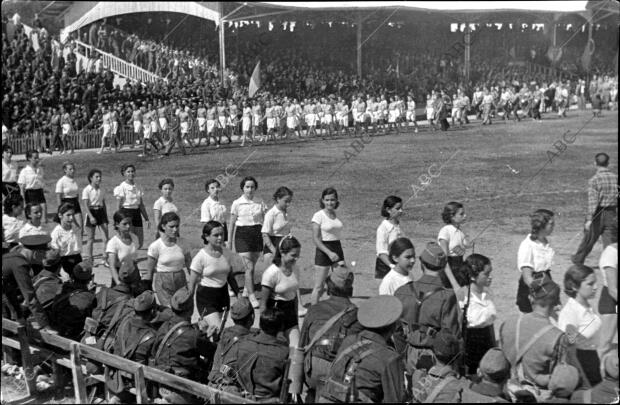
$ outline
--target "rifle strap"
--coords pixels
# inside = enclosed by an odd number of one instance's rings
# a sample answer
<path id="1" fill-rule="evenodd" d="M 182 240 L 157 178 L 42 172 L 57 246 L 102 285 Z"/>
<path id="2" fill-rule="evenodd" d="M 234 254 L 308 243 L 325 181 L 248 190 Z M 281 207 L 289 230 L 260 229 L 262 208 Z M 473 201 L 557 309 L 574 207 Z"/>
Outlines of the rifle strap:
<path id="1" fill-rule="evenodd" d="M 181 321 L 173 326 L 166 334 L 162 340 L 159 346 L 154 359 L 158 359 L 166 344 L 174 332 L 183 327 L 191 325 L 189 321 Z"/>
<path id="2" fill-rule="evenodd" d="M 308 352 L 331 327 L 335 325 L 335 323 L 339 321 L 346 313 L 350 312 L 356 308 L 355 306 L 350 306 L 334 315 L 329 319 L 321 327 L 314 335 L 308 344 L 302 348 L 303 352 Z"/>
<path id="3" fill-rule="evenodd" d="M 554 328 L 554 326 L 550 324 L 541 329 L 521 348 L 519 346 L 520 332 L 520 328 L 522 317 L 521 313 L 517 321 L 516 332 L 515 348 L 517 352 L 517 356 L 514 364 L 519 364 L 523 357 L 530 348 L 542 337 L 550 330 Z"/>
<path id="4" fill-rule="evenodd" d="M 112 330 L 119 321 L 120 320 L 120 316 L 123 310 L 124 306 L 125 305 L 119 305 L 116 309 L 115 311 L 112 319 L 106 330 L 102 336 L 101 341 L 105 342 L 108 336 L 112 331 Z"/>
<path id="5" fill-rule="evenodd" d="M 425 403 L 433 403 L 434 401 L 441 392 L 447 385 L 448 384 L 453 381 L 457 378 L 449 374 L 449 376 L 444 377 L 434 388 L 427 398 L 422 402 Z"/>

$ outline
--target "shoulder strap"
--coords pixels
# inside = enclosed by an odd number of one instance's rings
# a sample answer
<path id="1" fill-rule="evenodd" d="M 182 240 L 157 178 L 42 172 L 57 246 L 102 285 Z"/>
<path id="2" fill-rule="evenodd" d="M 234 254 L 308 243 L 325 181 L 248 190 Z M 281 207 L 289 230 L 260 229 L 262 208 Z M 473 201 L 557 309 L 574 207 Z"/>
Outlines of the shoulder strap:
<path id="1" fill-rule="evenodd" d="M 433 403 L 434 401 L 440 393 L 447 385 L 449 383 L 457 379 L 455 377 L 451 375 L 450 375 L 448 376 L 447 376 L 438 383 L 434 388 L 430 394 L 423 402 L 424 403 Z"/>
<path id="2" fill-rule="evenodd" d="M 39 278 L 33 283 L 33 288 L 36 289 L 43 281 L 50 280 L 54 280 L 54 278 L 49 276 L 43 276 Z"/>
<path id="3" fill-rule="evenodd" d="M 158 359 L 165 345 L 174 332 L 179 329 L 185 326 L 189 326 L 191 322 L 185 321 L 181 321 L 173 326 L 166 334 L 160 343 L 155 358 Z"/>
<path id="4" fill-rule="evenodd" d="M 540 330 L 521 348 L 519 348 L 520 329 L 522 317 L 522 313 L 517 321 L 516 336 L 515 347 L 517 352 L 517 356 L 514 364 L 519 364 L 521 360 L 528 350 L 544 335 L 550 330 L 554 328 L 554 326 L 550 324 L 546 326 Z"/>
<path id="5" fill-rule="evenodd" d="M 112 319 L 106 330 L 102 336 L 102 340 L 104 343 L 108 336 L 112 331 L 112 330 L 121 319 L 120 318 L 120 317 L 125 305 L 119 305 L 115 311 Z"/>
<path id="6" fill-rule="evenodd" d="M 439 291 L 443 290 L 443 287 L 439 287 L 433 290 L 427 292 L 421 295 L 418 292 L 415 287 L 415 283 L 412 283 L 411 286 L 415 298 L 418 303 L 418 308 L 416 312 L 416 316 L 415 323 L 416 325 L 419 321 L 420 310 L 422 306 L 422 305 L 425 301 L 426 300 Z"/>
<path id="7" fill-rule="evenodd" d="M 353 351 L 354 351 L 369 343 L 369 341 L 363 340 L 361 340 L 352 345 L 347 348 L 336 358 L 332 364 L 334 364 L 341 360 L 344 357 Z"/>
<path id="8" fill-rule="evenodd" d="M 355 306 L 352 305 L 334 315 L 329 319 L 326 322 L 314 335 L 310 341 L 307 345 L 303 347 L 303 351 L 306 352 L 311 349 L 322 336 L 333 326 L 347 313 L 355 309 Z"/>

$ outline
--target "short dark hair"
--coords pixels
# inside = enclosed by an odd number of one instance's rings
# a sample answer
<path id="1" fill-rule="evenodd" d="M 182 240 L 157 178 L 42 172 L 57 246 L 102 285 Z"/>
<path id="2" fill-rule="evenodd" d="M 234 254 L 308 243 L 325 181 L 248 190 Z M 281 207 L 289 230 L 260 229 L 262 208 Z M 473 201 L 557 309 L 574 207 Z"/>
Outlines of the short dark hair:
<path id="1" fill-rule="evenodd" d="M 40 207 L 40 205 L 36 203 L 29 203 L 25 205 L 24 211 L 24 215 L 26 219 L 30 220 L 31 218 L 31 212 L 32 208 L 36 207 Z M 5 207 L 5 211 L 6 213 L 6 209 Z"/>
<path id="2" fill-rule="evenodd" d="M 120 211 L 116 211 L 113 215 L 114 228 L 117 229 L 118 224 L 119 224 L 125 219 L 131 219 L 133 218 L 131 214 L 124 210 L 118 210 Z"/>
<path id="3" fill-rule="evenodd" d="M 274 201 L 278 202 L 278 200 L 287 196 L 293 197 L 293 192 L 288 188 L 284 186 L 280 186 L 275 192 L 273 196 Z"/>
<path id="4" fill-rule="evenodd" d="M 597 166 L 603 167 L 607 167 L 609 163 L 609 155 L 608 155 L 605 153 L 598 153 L 597 155 L 596 153 L 595 159 Z"/>
<path id="5" fill-rule="evenodd" d="M 413 243 L 407 238 L 402 237 L 396 239 L 390 244 L 388 249 L 389 253 L 389 259 L 391 263 L 395 263 L 392 256 L 399 257 L 405 250 L 409 249 L 413 249 L 415 254 L 415 249 Z"/>
<path id="6" fill-rule="evenodd" d="M 205 184 L 205 191 L 208 192 L 209 188 L 210 185 L 214 183 L 215 183 L 219 186 L 221 186 L 220 182 L 218 180 L 214 179 L 209 179 Z"/>
<path id="7" fill-rule="evenodd" d="M 388 209 L 389 209 L 393 208 L 396 204 L 401 203 L 402 203 L 402 199 L 400 197 L 391 195 L 384 200 L 383 205 L 381 209 L 381 216 L 387 218 L 391 217 L 388 211 Z"/>
<path id="8" fill-rule="evenodd" d="M 13 208 L 13 207 L 23 205 L 24 201 L 21 195 L 16 193 L 12 193 L 7 196 L 3 203 L 4 212 L 8 214 L 12 212 Z"/>
<path id="9" fill-rule="evenodd" d="M 537 209 L 534 213 L 530 215 L 531 227 L 531 234 L 530 239 L 534 241 L 538 239 L 538 235 L 540 231 L 544 229 L 552 218 L 554 217 L 554 213 L 552 211 L 545 209 Z"/>
<path id="10" fill-rule="evenodd" d="M 203 227 L 201 237 L 202 240 L 205 245 L 208 244 L 206 237 L 209 236 L 213 229 L 220 227 L 224 228 L 223 227 L 222 223 L 212 220 L 206 223 Z"/>
<path id="11" fill-rule="evenodd" d="M 259 326 L 261 330 L 270 335 L 275 335 L 282 330 L 281 314 L 280 311 L 274 308 L 266 308 L 261 314 L 259 320 Z"/>
<path id="12" fill-rule="evenodd" d="M 447 224 L 451 224 L 452 222 L 452 218 L 455 216 L 459 209 L 463 208 L 463 204 L 456 202 L 452 201 L 452 202 L 447 203 L 444 207 L 442 214 L 442 218 L 443 222 Z"/>
<path id="13" fill-rule="evenodd" d="M 321 195 L 320 204 L 320 208 L 325 208 L 325 206 L 323 202 L 323 198 L 328 195 L 335 195 L 337 201 L 336 204 L 335 208 L 339 208 L 338 194 L 336 189 L 332 187 L 327 187 L 329 188 L 324 189 Z"/>
<path id="14" fill-rule="evenodd" d="M 161 218 L 160 222 L 158 225 L 158 229 L 160 232 L 164 232 L 164 225 L 168 223 L 169 222 L 176 221 L 180 223 L 180 217 L 174 212 L 168 212 L 164 214 L 163 214 Z"/>
<path id="15" fill-rule="evenodd" d="M 71 210 L 73 210 L 75 213 L 76 208 L 73 203 L 69 202 L 65 202 L 61 204 L 58 209 L 58 217 L 62 216 L 65 213 Z"/>
<path id="16" fill-rule="evenodd" d="M 89 182 L 90 183 L 95 174 L 99 174 L 102 175 L 102 171 L 100 169 L 96 169 L 96 168 L 89 171 L 88 174 L 87 178 Z"/>
<path id="17" fill-rule="evenodd" d="M 244 187 L 246 182 L 249 181 L 250 181 L 254 182 L 255 188 L 258 189 L 258 183 L 256 179 L 254 177 L 250 176 L 247 176 L 243 178 L 240 183 L 240 188 L 242 191 Z"/>
<path id="18" fill-rule="evenodd" d="M 578 289 L 579 289 L 582 283 L 589 275 L 594 273 L 594 271 L 591 267 L 580 264 L 574 264 L 569 267 L 564 276 L 564 291 L 569 297 L 574 298 L 576 297 Z"/>
<path id="19" fill-rule="evenodd" d="M 136 169 L 135 166 L 132 164 L 123 164 L 121 167 L 120 172 L 121 170 L 121 175 L 125 175 L 126 170 L 130 168 L 133 168 L 135 173 Z"/>
<path id="20" fill-rule="evenodd" d="M 159 182 L 158 187 L 160 190 L 162 189 L 164 185 L 169 184 L 174 188 L 174 183 L 172 179 L 170 178 L 165 178 Z"/>
<path id="21" fill-rule="evenodd" d="M 465 264 L 468 265 L 462 268 L 467 270 L 467 275 L 469 279 L 468 283 L 471 283 L 479 274 L 483 272 L 485 267 L 491 264 L 490 259 L 483 255 L 474 253 L 465 258 Z"/>
<path id="22" fill-rule="evenodd" d="M 36 150 L 32 149 L 27 151 L 25 157 L 26 155 L 26 160 L 30 160 L 34 154 L 38 154 L 37 155 L 40 153 Z"/>
<path id="23" fill-rule="evenodd" d="M 3 148 L 3 153 L 8 151 L 13 152 L 13 148 L 7 143 L 5 145 L 4 143 L 2 150 Z"/>
<path id="24" fill-rule="evenodd" d="M 280 243 L 276 247 L 276 251 L 273 260 L 273 264 L 279 267 L 282 263 L 282 254 L 286 254 L 294 249 L 302 247 L 300 243 L 296 238 L 292 236 L 286 236 L 281 239 Z"/>

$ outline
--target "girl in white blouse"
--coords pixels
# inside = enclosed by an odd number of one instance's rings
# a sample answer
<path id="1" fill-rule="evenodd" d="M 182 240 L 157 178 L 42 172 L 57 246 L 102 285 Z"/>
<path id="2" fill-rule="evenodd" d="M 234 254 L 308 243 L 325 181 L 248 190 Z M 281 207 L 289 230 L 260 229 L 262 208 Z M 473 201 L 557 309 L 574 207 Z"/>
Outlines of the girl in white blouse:
<path id="1" fill-rule="evenodd" d="M 132 217 L 124 211 L 120 210 L 113 214 L 114 227 L 118 234 L 114 236 L 106 243 L 105 251 L 110 270 L 112 287 L 120 283 L 118 272 L 124 259 L 130 259 L 135 263 L 137 258 L 138 242 L 137 236 L 130 232 Z"/>
<path id="2" fill-rule="evenodd" d="M 547 278 L 551 279 L 550 270 L 553 261 L 554 251 L 549 244 L 548 237 L 553 231 L 554 227 L 554 212 L 544 209 L 538 209 L 530 216 L 531 222 L 531 233 L 521 242 L 518 252 L 518 261 L 517 265 L 521 275 L 518 286 L 516 303 L 522 313 L 528 313 L 532 312 L 532 308 L 529 298 L 529 289 L 532 281 Z"/>
<path id="3" fill-rule="evenodd" d="M 75 165 L 71 162 L 65 161 L 62 167 L 63 168 L 64 176 L 59 179 L 56 184 L 55 191 L 57 198 L 58 206 L 64 203 L 72 203 L 75 211 L 74 218 L 78 227 L 82 228 L 83 225 L 81 207 L 79 199 L 79 190 L 77 182 L 75 180 Z M 58 215 L 55 219 L 58 220 Z"/>
<path id="4" fill-rule="evenodd" d="M 278 244 L 283 237 L 291 233 L 291 224 L 288 219 L 287 213 L 288 207 L 292 200 L 293 192 L 286 187 L 282 186 L 277 189 L 273 196 L 275 203 L 271 209 L 266 214 L 261 231 L 264 245 L 263 252 L 269 263 L 275 254 Z"/>
<path id="5" fill-rule="evenodd" d="M 40 205 L 36 204 L 27 204 L 24 210 L 24 214 L 27 221 L 19 231 L 19 238 L 30 235 L 47 235 L 50 233 L 44 229 L 41 222 L 42 218 L 42 211 Z"/>
<path id="6" fill-rule="evenodd" d="M 13 151 L 11 146 L 5 143 L 3 146 L 2 173 L 2 193 L 3 197 L 7 197 L 8 195 L 13 193 L 20 194 L 20 190 L 17 181 L 17 172 L 18 168 L 17 163 L 12 161 Z"/>
<path id="7" fill-rule="evenodd" d="M 208 196 L 203 202 L 201 206 L 201 213 L 200 222 L 204 224 L 210 221 L 216 221 L 222 224 L 224 231 L 224 242 L 228 242 L 228 231 L 226 214 L 227 208 L 220 200 L 219 195 L 221 191 L 221 185 L 219 181 L 215 179 L 209 179 L 205 184 L 205 191 L 207 192 Z"/>
<path id="8" fill-rule="evenodd" d="M 315 282 L 311 298 L 311 305 L 317 304 L 324 291 L 325 285 L 325 281 L 331 268 L 339 264 L 345 264 L 344 256 L 340 240 L 343 223 L 336 217 L 336 210 L 339 205 L 337 190 L 330 187 L 323 190 L 320 202 L 321 209 L 312 216 L 313 241 L 316 247 L 315 256 Z"/>
<path id="9" fill-rule="evenodd" d="M 58 210 L 58 214 L 60 219 L 60 224 L 55 227 L 51 234 L 51 242 L 50 244 L 53 249 L 59 250 L 61 258 L 61 264 L 64 270 L 67 273 L 66 278 L 73 273 L 73 269 L 78 263 L 82 262 L 81 249 L 82 251 L 82 234 L 81 230 L 75 223 L 74 216 L 75 210 L 73 204 L 69 203 L 62 203 Z"/>
<path id="10" fill-rule="evenodd" d="M 468 285 L 460 288 L 456 294 L 461 311 L 467 308 L 466 319 L 466 334 L 467 338 L 465 350 L 466 357 L 467 374 L 475 374 L 482 358 L 490 348 L 496 347 L 496 340 L 493 326 L 497 316 L 497 311 L 492 299 L 492 295 L 489 289 L 492 279 L 491 273 L 493 269 L 489 258 L 480 254 L 471 254 L 466 258 L 463 268 L 469 279 Z"/>
<path id="11" fill-rule="evenodd" d="M 19 234 L 20 231 L 24 225 L 24 221 L 19 218 L 22 214 L 24 210 L 24 200 L 20 195 L 12 193 L 3 202 L 3 209 L 4 211 L 2 217 L 3 237 L 3 241 L 8 243 L 14 246 L 18 244 Z"/>
<path id="12" fill-rule="evenodd" d="M 234 250 L 243 258 L 246 267 L 245 274 L 245 282 L 244 295 L 247 295 L 253 307 L 258 309 L 259 303 L 254 292 L 254 269 L 262 250 L 262 241 L 261 231 L 265 209 L 265 205 L 261 198 L 253 196 L 259 185 L 254 177 L 248 176 L 241 181 L 240 185 L 243 195 L 232 203 L 231 208 L 229 231 L 229 244 L 234 241 Z"/>
<path id="13" fill-rule="evenodd" d="M 161 180 L 158 187 L 162 194 L 160 198 L 156 200 L 153 206 L 153 210 L 155 222 L 156 225 L 158 225 L 161 219 L 162 215 L 168 212 L 174 212 L 178 214 L 178 210 L 176 206 L 173 202 L 172 194 L 174 190 L 174 184 L 173 180 L 169 178 L 164 178 L 166 179 Z M 159 238 L 159 231 L 156 231 L 155 239 Z"/>
<path id="14" fill-rule="evenodd" d="M 460 270 L 466 250 L 474 246 L 467 241 L 465 233 L 461 229 L 462 224 L 466 221 L 466 216 L 464 206 L 458 202 L 450 202 L 446 204 L 442 213 L 442 221 L 446 224 L 439 232 L 437 240 L 442 249 L 448 258 L 448 266 L 445 270 L 446 275 L 450 281 L 454 290 L 457 290 L 459 286 L 468 285 L 468 279 L 466 274 Z"/>
<path id="15" fill-rule="evenodd" d="M 22 196 L 26 204 L 31 203 L 38 204 L 41 206 L 43 213 L 43 223 L 47 225 L 47 206 L 44 194 L 44 179 L 43 170 L 40 164 L 39 153 L 33 149 L 26 152 L 26 159 L 29 163 L 20 171 L 17 182 L 23 195 Z"/>
<path id="16" fill-rule="evenodd" d="M 121 174 L 125 177 L 125 181 L 115 188 L 113 193 L 118 201 L 118 210 L 124 210 L 130 214 L 132 218 L 132 233 L 135 233 L 139 241 L 139 249 L 141 249 L 144 241 L 143 225 L 142 218 L 144 217 L 147 227 L 150 228 L 149 217 L 142 199 L 144 194 L 141 188 L 136 185 L 135 180 L 135 176 L 136 170 L 134 165 L 130 164 L 124 164 L 121 168 Z"/>
<path id="17" fill-rule="evenodd" d="M 588 300 L 595 298 L 597 289 L 596 284 L 596 276 L 592 268 L 581 264 L 573 264 L 566 272 L 564 278 L 564 291 L 570 297 L 560 312 L 558 318 L 558 327 L 567 334 L 570 343 L 575 345 L 577 358 L 583 372 L 592 387 L 602 381 L 600 370 L 600 363 L 597 351 L 600 342 L 599 333 L 602 324 L 601 319 L 594 311 Z"/>
<path id="18" fill-rule="evenodd" d="M 399 220 L 403 213 L 402 206 L 402 198 L 395 196 L 389 196 L 384 200 L 380 215 L 385 218 L 377 228 L 376 237 L 376 251 L 377 257 L 375 267 L 375 279 L 383 279 L 386 274 L 395 266 L 390 260 L 388 252 L 389 245 L 396 239 L 404 236 L 401 230 Z"/>

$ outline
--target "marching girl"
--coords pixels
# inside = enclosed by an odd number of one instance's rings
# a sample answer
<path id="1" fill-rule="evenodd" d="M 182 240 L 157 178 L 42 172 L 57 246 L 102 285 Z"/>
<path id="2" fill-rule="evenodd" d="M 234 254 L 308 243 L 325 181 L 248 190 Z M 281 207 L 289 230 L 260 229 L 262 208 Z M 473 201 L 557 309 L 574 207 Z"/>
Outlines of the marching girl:
<path id="1" fill-rule="evenodd" d="M 27 150 L 26 155 L 27 165 L 20 171 L 17 182 L 22 193 L 23 200 L 26 204 L 30 203 L 40 205 L 43 212 L 43 223 L 47 225 L 47 209 L 46 200 L 44 194 L 44 178 L 42 166 L 40 166 L 39 153 L 34 150 Z"/>
<path id="2" fill-rule="evenodd" d="M 11 247 L 18 245 L 19 233 L 24 225 L 24 221 L 19 218 L 24 211 L 24 201 L 20 194 L 12 194 L 3 200 L 2 230 L 3 228 L 3 242 L 9 243 Z M 38 204 L 27 204 L 30 205 L 34 205 L 38 206 Z"/>
<path id="3" fill-rule="evenodd" d="M 215 179 L 209 179 L 205 184 L 205 191 L 207 192 L 208 196 L 203 202 L 201 206 L 201 217 L 200 222 L 204 224 L 210 221 L 218 221 L 224 228 L 224 242 L 227 242 L 228 238 L 228 229 L 226 223 L 226 215 L 227 207 L 219 200 L 219 195 L 221 191 L 221 185 L 219 181 Z"/>
<path id="4" fill-rule="evenodd" d="M 24 214 L 27 221 L 22 227 L 19 231 L 19 237 L 20 239 L 25 236 L 34 235 L 48 235 L 49 233 L 43 228 L 42 223 L 42 211 L 40 206 L 35 204 L 27 204 L 24 210 Z M 6 237 L 6 231 L 5 233 L 5 239 Z"/>
<path id="5" fill-rule="evenodd" d="M 394 295 L 395 291 L 412 280 L 410 275 L 416 260 L 415 253 L 415 249 L 411 241 L 407 238 L 398 238 L 389 245 L 389 255 L 393 266 L 383 279 L 379 287 L 379 295 Z"/>
<path id="6" fill-rule="evenodd" d="M 158 187 L 162 194 L 160 198 L 155 201 L 153 208 L 154 214 L 155 224 L 159 224 L 161 219 L 162 215 L 168 212 L 174 212 L 178 214 L 178 210 L 175 204 L 174 205 L 172 194 L 174 190 L 174 184 L 173 180 L 169 178 L 164 178 L 166 179 L 161 180 Z M 156 238 L 159 237 L 159 230 L 156 233 Z"/>
<path id="7" fill-rule="evenodd" d="M 58 206 L 62 205 L 64 203 L 68 202 L 72 204 L 75 210 L 75 214 L 74 216 L 77 224 L 81 229 L 83 226 L 83 222 L 80 204 L 78 196 L 79 195 L 79 191 L 77 183 L 74 178 L 75 174 L 75 165 L 70 162 L 64 162 L 62 167 L 65 175 L 59 179 L 56 184 L 55 192 L 57 196 Z M 58 215 L 55 219 L 58 220 Z"/>
<path id="8" fill-rule="evenodd" d="M 230 307 L 229 286 L 237 297 L 241 298 L 240 291 L 235 278 L 230 258 L 231 252 L 224 247 L 225 231 L 223 225 L 216 221 L 210 220 L 204 225 L 201 237 L 205 246 L 195 255 L 191 262 L 190 268 L 189 289 L 192 294 L 196 288 L 196 306 L 201 319 L 205 320 L 212 331 L 220 326 L 224 309 Z"/>
<path id="9" fill-rule="evenodd" d="M 9 195 L 13 193 L 20 194 L 20 190 L 17 182 L 18 176 L 18 168 L 17 163 L 12 161 L 13 151 L 11 146 L 5 143 L 3 146 L 2 173 L 2 195 L 4 199 Z"/>
<path id="10" fill-rule="evenodd" d="M 143 202 L 143 191 L 135 184 L 135 174 L 136 170 L 134 164 L 126 164 L 121 167 L 121 174 L 126 178 L 121 184 L 114 189 L 114 195 L 118 201 L 118 209 L 126 212 L 132 217 L 132 227 L 131 231 L 137 236 L 139 241 L 138 248 L 141 249 L 144 241 L 143 224 L 142 219 L 144 217 L 147 227 L 150 228 L 149 218 Z"/>
<path id="11" fill-rule="evenodd" d="M 127 258 L 135 262 L 139 242 L 137 236 L 130 232 L 132 220 L 132 218 L 126 211 L 120 210 L 113 214 L 113 223 L 117 234 L 110 239 L 106 245 L 105 251 L 111 274 L 112 286 L 120 284 L 120 281 L 118 273 L 122 262 Z"/>
<path id="12" fill-rule="evenodd" d="M 402 198 L 395 196 L 389 196 L 384 200 L 380 215 L 385 218 L 381 223 L 377 229 L 376 236 L 376 251 L 377 257 L 375 267 L 375 279 L 382 279 L 395 265 L 391 262 L 388 251 L 389 245 L 396 239 L 404 236 L 401 230 L 399 221 L 402 214 Z"/>
<path id="13" fill-rule="evenodd" d="M 82 190 L 82 201 L 85 214 L 85 226 L 87 229 L 87 257 L 93 258 L 93 245 L 96 227 L 99 227 L 103 235 L 103 242 L 105 247 L 108 241 L 108 226 L 107 209 L 105 201 L 105 192 L 100 186 L 101 183 L 102 173 L 99 169 L 92 169 L 88 175 L 89 184 Z M 104 259 L 104 265 L 108 265 L 107 256 Z"/>
<path id="14" fill-rule="evenodd" d="M 474 247 L 468 242 L 465 234 L 461 229 L 462 224 L 466 221 L 466 217 L 463 205 L 457 202 L 449 202 L 444 208 L 442 215 L 442 219 L 446 225 L 439 230 L 438 239 L 438 243 L 448 258 L 449 268 L 446 268 L 446 274 L 450 280 L 453 288 L 457 290 L 459 286 L 468 285 L 468 277 L 461 269 L 463 262 L 463 257 L 467 249 Z"/>
<path id="15" fill-rule="evenodd" d="M 61 266 L 67 274 L 66 278 L 73 273 L 73 269 L 78 263 L 82 262 L 81 249 L 82 251 L 82 233 L 80 228 L 76 225 L 74 220 L 75 208 L 71 202 L 63 202 L 58 209 L 58 214 L 60 223 L 54 229 L 51 234 L 51 239 L 50 246 L 54 249 L 59 251 L 60 255 Z"/>
<path id="16" fill-rule="evenodd" d="M 340 241 L 343 224 L 337 216 L 336 211 L 339 205 L 338 196 L 336 189 L 330 187 L 323 190 L 320 202 L 321 209 L 312 216 L 313 241 L 316 247 L 315 258 L 315 282 L 311 299 L 311 305 L 317 304 L 324 291 L 325 285 L 325 281 L 331 268 L 338 264 L 344 264 L 344 255 Z"/>
<path id="17" fill-rule="evenodd" d="M 291 224 L 288 220 L 287 215 L 287 210 L 292 200 L 293 192 L 284 186 L 277 189 L 273 196 L 275 203 L 271 209 L 265 214 L 265 218 L 261 229 L 264 247 L 263 254 L 271 260 L 275 254 L 278 244 L 283 237 L 291 233 Z"/>
<path id="18" fill-rule="evenodd" d="M 253 139 L 250 135 L 250 130 L 252 126 L 252 107 L 251 109 L 250 104 L 247 100 L 244 104 L 242 115 L 242 131 L 243 137 L 242 141 L 241 146 L 244 146 L 246 139 L 250 138 L 251 143 Z"/>
<path id="19" fill-rule="evenodd" d="M 258 184 L 255 178 L 248 176 L 241 181 L 240 187 L 243 192 L 242 196 L 232 203 L 228 236 L 229 244 L 234 243 L 234 249 L 243 259 L 245 266 L 245 286 L 244 295 L 247 295 L 253 307 L 258 308 L 259 304 L 254 292 L 254 268 L 263 248 L 262 244 L 263 240 L 261 234 L 262 225 L 265 211 L 265 205 L 261 198 L 254 195 L 257 188 Z"/>

